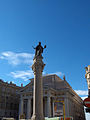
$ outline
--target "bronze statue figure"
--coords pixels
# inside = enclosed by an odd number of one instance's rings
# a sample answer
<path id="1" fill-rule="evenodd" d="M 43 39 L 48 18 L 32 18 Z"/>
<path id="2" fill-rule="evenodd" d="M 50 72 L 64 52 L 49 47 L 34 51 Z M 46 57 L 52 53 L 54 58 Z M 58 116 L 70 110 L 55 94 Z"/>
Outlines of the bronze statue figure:
<path id="1" fill-rule="evenodd" d="M 35 56 L 42 56 L 40 55 L 44 52 L 42 51 L 46 48 L 46 44 L 43 49 L 42 45 L 41 47 L 41 42 L 39 42 L 39 43 L 35 48 L 33 47 L 35 50 Z"/>

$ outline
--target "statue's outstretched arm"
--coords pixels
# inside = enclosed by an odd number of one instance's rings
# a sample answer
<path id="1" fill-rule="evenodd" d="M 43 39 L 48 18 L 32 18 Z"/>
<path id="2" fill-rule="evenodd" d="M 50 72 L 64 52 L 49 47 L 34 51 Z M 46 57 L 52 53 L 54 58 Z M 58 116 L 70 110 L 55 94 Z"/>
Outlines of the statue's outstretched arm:
<path id="1" fill-rule="evenodd" d="M 36 50 L 36 48 L 32 46 L 34 50 L 35 48 Z"/>
<path id="2" fill-rule="evenodd" d="M 46 44 L 44 47 L 45 50 L 46 46 Z"/>

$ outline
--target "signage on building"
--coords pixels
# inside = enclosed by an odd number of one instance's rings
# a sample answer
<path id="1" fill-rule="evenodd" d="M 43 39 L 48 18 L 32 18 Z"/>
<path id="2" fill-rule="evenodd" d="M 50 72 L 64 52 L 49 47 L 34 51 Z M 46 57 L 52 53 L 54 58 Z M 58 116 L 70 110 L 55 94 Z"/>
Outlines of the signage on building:
<path id="1" fill-rule="evenodd" d="M 84 98 L 84 104 L 85 106 L 90 108 L 90 98 L 86 98 L 85 100 Z"/>
<path id="2" fill-rule="evenodd" d="M 54 116 L 57 117 L 63 116 L 63 103 L 59 101 L 55 101 L 54 104 Z"/>
<path id="3" fill-rule="evenodd" d="M 65 120 L 73 120 L 73 117 L 66 117 Z M 62 120 L 64 120 L 64 118 L 59 119 Z"/>
<path id="4" fill-rule="evenodd" d="M 73 120 L 73 118 L 71 117 L 66 117 L 65 120 Z M 64 118 L 62 118 L 59 120 L 64 120 Z"/>
<path id="5" fill-rule="evenodd" d="M 56 117 L 52 118 L 45 118 L 45 120 L 64 120 L 64 118 L 62 117 Z M 73 117 L 65 117 L 65 120 L 73 120 Z"/>

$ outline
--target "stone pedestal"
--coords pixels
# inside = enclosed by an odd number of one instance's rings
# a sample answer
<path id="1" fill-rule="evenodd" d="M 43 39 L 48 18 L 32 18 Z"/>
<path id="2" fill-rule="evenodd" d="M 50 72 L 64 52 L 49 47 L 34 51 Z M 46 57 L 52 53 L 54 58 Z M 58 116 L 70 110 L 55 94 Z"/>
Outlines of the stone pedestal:
<path id="1" fill-rule="evenodd" d="M 45 65 L 42 60 L 44 58 L 41 56 L 35 56 L 34 61 L 33 59 L 34 62 L 32 66 L 32 70 L 34 71 L 34 84 L 33 99 L 33 115 L 31 119 L 32 120 L 45 120 L 43 113 L 43 88 L 42 77 L 42 73 Z"/>

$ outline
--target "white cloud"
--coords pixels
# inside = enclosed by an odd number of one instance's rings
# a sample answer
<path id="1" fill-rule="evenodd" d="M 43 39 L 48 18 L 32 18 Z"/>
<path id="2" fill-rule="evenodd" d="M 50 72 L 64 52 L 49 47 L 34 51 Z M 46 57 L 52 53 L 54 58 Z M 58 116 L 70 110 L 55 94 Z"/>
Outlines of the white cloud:
<path id="1" fill-rule="evenodd" d="M 86 96 L 82 97 L 81 96 L 82 100 L 83 100 L 88 97 Z"/>
<path id="2" fill-rule="evenodd" d="M 9 75 L 15 79 L 23 79 L 24 81 L 28 81 L 27 80 L 34 77 L 34 74 L 32 70 L 28 70 L 24 71 L 19 71 L 11 72 Z M 51 74 L 56 74 L 60 76 L 62 76 L 64 74 L 60 72 L 56 72 L 58 73 L 53 73 Z"/>
<path id="3" fill-rule="evenodd" d="M 88 91 L 86 90 L 75 90 L 75 92 L 79 95 L 88 95 Z"/>
<path id="4" fill-rule="evenodd" d="M 0 56 L 0 59 L 7 60 L 9 64 L 16 65 L 23 64 L 21 63 L 28 64 L 32 64 L 33 62 L 33 58 L 34 54 L 26 53 L 16 53 L 9 51 L 5 51 L 7 52 L 2 52 Z"/>
<path id="5" fill-rule="evenodd" d="M 33 77 L 33 71 L 29 70 L 25 70 L 27 71 L 19 71 L 11 72 L 10 75 L 12 77 L 15 79 L 24 79 L 22 80 L 26 81 L 32 77 Z"/>

